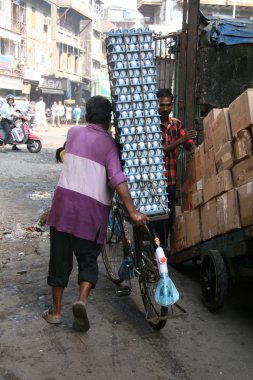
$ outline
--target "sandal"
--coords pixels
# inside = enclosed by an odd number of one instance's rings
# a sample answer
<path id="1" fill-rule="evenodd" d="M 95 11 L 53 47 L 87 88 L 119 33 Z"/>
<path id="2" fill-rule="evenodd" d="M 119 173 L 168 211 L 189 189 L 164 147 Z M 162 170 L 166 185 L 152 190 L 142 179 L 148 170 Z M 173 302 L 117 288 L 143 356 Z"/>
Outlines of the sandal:
<path id="1" fill-rule="evenodd" d="M 73 304 L 72 308 L 74 319 L 73 323 L 72 325 L 74 330 L 80 332 L 85 332 L 89 330 L 90 326 L 86 311 L 85 304 L 81 301 L 77 301 Z"/>
<path id="2" fill-rule="evenodd" d="M 48 308 L 50 309 L 45 310 L 42 314 L 42 316 L 48 323 L 53 324 L 61 324 L 62 322 L 61 318 L 59 317 L 54 317 L 52 314 L 52 310 L 53 310 L 52 306 L 50 307 Z"/>

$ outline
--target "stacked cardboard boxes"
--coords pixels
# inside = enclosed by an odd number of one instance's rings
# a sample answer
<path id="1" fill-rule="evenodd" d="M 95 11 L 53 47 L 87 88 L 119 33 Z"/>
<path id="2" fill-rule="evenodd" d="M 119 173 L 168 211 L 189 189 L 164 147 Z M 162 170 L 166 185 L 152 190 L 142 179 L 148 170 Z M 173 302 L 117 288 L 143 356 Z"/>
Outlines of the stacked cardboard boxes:
<path id="1" fill-rule="evenodd" d="M 228 108 L 220 109 L 214 109 L 203 119 L 204 133 L 204 142 L 195 149 L 194 157 L 190 158 L 187 167 L 188 174 L 187 179 L 183 186 L 183 196 L 182 213 L 176 217 L 173 238 L 172 253 L 176 253 L 183 249 L 188 248 L 219 235 L 253 224 L 253 146 L 252 142 L 253 124 L 253 89 L 248 89 L 230 104 Z"/>

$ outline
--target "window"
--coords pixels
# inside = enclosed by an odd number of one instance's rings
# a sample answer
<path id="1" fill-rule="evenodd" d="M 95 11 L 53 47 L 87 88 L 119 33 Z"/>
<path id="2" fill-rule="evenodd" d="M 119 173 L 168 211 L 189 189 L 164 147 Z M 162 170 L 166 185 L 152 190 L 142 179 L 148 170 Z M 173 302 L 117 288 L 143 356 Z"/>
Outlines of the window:
<path id="1" fill-rule="evenodd" d="M 0 12 L 4 12 L 4 0 L 0 0 Z"/>
<path id="2" fill-rule="evenodd" d="M 31 21 L 31 28 L 34 29 L 35 29 L 36 25 L 36 9 L 34 8 L 32 8 Z"/>

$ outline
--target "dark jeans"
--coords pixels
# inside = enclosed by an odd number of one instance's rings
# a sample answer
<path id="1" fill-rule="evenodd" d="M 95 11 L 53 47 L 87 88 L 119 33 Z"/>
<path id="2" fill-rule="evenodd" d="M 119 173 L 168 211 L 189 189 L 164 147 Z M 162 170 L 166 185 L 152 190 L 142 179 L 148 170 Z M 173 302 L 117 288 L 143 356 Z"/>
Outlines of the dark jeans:
<path id="1" fill-rule="evenodd" d="M 73 268 L 73 253 L 78 261 L 78 283 L 85 281 L 89 281 L 94 289 L 97 282 L 98 276 L 98 268 L 97 259 L 102 249 L 102 244 L 98 244 L 95 242 L 79 238 L 67 233 L 59 231 L 53 227 L 50 227 L 50 253 L 49 270 L 47 280 L 49 286 L 62 288 L 67 287 L 70 275 Z"/>
<path id="2" fill-rule="evenodd" d="M 164 221 L 159 221 L 153 222 L 152 221 L 151 226 L 154 232 L 159 236 L 161 244 L 164 249 L 166 249 L 169 234 L 171 234 L 173 223 L 175 211 L 176 195 L 176 185 L 172 185 L 167 187 L 168 198 L 169 202 L 168 206 L 170 210 L 169 217 L 170 218 Z"/>
<path id="3" fill-rule="evenodd" d="M 7 144 L 10 142 L 11 138 L 11 126 L 13 125 L 12 121 L 11 121 L 7 119 L 3 118 L 1 121 L 1 124 L 4 131 L 5 132 L 4 143 Z"/>

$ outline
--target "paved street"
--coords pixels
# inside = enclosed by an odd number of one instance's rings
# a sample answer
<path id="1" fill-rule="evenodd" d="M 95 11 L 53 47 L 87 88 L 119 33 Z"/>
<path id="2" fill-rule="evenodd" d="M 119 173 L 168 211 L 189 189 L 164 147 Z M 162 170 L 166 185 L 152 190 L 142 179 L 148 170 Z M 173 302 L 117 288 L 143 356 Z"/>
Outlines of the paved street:
<path id="1" fill-rule="evenodd" d="M 65 141 L 66 127 L 44 132 L 35 132 L 42 136 L 43 147 L 40 154 L 30 154 L 24 145 L 21 153 L 11 152 L 0 156 L 0 290 L 0 380 L 50 380 L 85 379 L 89 380 L 118 379 L 127 380 L 131 378 L 153 380 L 251 380 L 253 371 L 252 351 L 253 325 L 252 278 L 247 278 L 231 287 L 226 305 L 219 314 L 210 314 L 202 304 L 199 282 L 199 268 L 191 264 L 185 265 L 181 271 L 170 268 L 171 275 L 181 295 L 180 304 L 188 311 L 186 316 L 169 320 L 163 330 L 156 332 L 145 322 L 144 311 L 137 283 L 135 280 L 133 292 L 129 297 L 116 297 L 114 285 L 107 279 L 102 261 L 99 262 L 100 274 L 97 288 L 92 293 L 87 310 L 92 328 L 86 334 L 76 333 L 72 330 L 71 305 L 78 293 L 75 267 L 69 286 L 65 292 L 63 302 L 63 324 L 59 326 L 50 326 L 41 317 L 41 312 L 50 305 L 51 297 L 46 281 L 49 246 L 48 232 L 33 232 L 31 227 L 37 223 L 40 214 L 48 207 L 62 167 L 54 162 L 55 149 Z"/>

